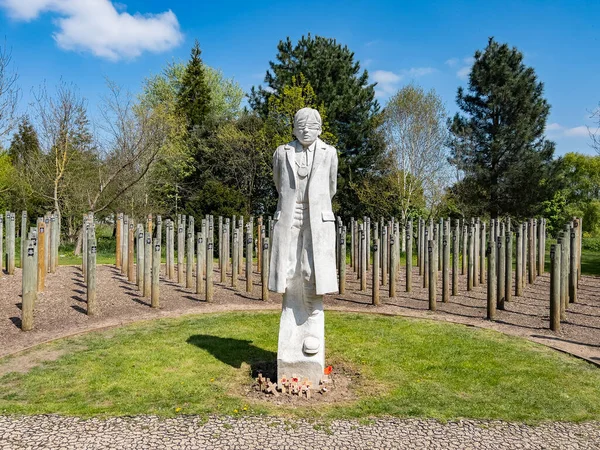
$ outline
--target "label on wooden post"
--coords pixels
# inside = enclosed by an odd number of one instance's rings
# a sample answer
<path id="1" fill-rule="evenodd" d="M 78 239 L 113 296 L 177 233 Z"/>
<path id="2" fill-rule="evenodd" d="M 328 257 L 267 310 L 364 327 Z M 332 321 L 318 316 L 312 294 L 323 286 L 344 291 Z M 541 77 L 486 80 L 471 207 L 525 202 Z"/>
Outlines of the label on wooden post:
<path id="1" fill-rule="evenodd" d="M 34 256 L 34 251 L 33 247 L 29 247 L 28 249 L 27 256 L 31 256 L 30 257 Z"/>
<path id="2" fill-rule="evenodd" d="M 90 248 L 90 253 L 95 254 L 97 251 L 97 246 L 93 245 Z"/>
<path id="3" fill-rule="evenodd" d="M 156 250 L 154 251 L 158 251 L 156 252 L 160 251 L 160 245 L 158 244 L 156 244 L 154 249 Z"/>
<path id="4" fill-rule="evenodd" d="M 152 243 L 152 238 L 150 237 L 149 236 L 146 240 L 146 244 L 151 245 Z"/>

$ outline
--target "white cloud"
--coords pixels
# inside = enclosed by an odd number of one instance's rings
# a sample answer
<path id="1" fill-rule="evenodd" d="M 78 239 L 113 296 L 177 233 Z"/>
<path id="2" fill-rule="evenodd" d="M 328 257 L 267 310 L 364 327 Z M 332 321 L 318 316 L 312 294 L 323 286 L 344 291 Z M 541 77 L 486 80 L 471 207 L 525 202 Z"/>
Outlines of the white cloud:
<path id="1" fill-rule="evenodd" d="M 546 131 L 553 137 L 589 137 L 589 131 L 588 127 L 583 125 L 570 128 L 561 125 L 557 123 L 551 123 L 546 126 Z"/>
<path id="2" fill-rule="evenodd" d="M 468 79 L 469 74 L 472 66 L 475 61 L 474 57 L 465 57 L 461 59 L 454 57 L 445 61 L 445 64 L 454 69 L 459 66 L 461 66 L 456 72 L 456 76 L 461 79 L 464 80 Z"/>
<path id="3" fill-rule="evenodd" d="M 579 127 L 569 128 L 563 131 L 565 136 L 574 137 L 588 137 L 589 135 L 588 127 L 586 126 L 577 126 Z"/>
<path id="4" fill-rule="evenodd" d="M 436 69 L 429 67 L 422 67 L 420 68 L 413 68 L 401 70 L 398 74 L 390 71 L 379 70 L 372 72 L 371 77 L 372 81 L 377 83 L 375 92 L 377 97 L 386 97 L 394 94 L 398 89 L 398 85 L 404 78 L 416 78 L 436 72 Z"/>
<path id="5" fill-rule="evenodd" d="M 456 72 L 457 77 L 463 80 L 467 80 L 471 70 L 471 66 L 464 66 Z"/>
<path id="6" fill-rule="evenodd" d="M 53 36 L 59 47 L 66 50 L 85 51 L 110 60 L 118 60 L 124 58 L 134 58 L 146 51 L 157 52 L 166 51 L 180 44 L 183 38 L 177 18 L 171 10 L 157 14 L 130 14 L 125 11 L 126 6 L 120 3 L 114 4 L 109 0 L 0 0 L 0 6 L 6 9 L 9 15 L 16 20 L 31 21 L 43 13 L 52 13 L 60 17 L 54 21 L 58 28 Z"/>

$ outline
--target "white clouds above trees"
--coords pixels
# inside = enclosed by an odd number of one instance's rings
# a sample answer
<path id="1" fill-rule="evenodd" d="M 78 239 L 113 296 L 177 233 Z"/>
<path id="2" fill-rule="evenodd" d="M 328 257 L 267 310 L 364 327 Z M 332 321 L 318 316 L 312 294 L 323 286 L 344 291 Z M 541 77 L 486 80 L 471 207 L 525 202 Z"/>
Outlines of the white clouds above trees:
<path id="1" fill-rule="evenodd" d="M 46 12 L 59 17 L 54 21 L 58 29 L 53 35 L 58 46 L 64 50 L 89 52 L 99 57 L 114 61 L 134 58 L 147 51 L 154 52 L 166 51 L 180 44 L 183 38 L 177 18 L 171 10 L 156 14 L 131 14 L 125 11 L 125 5 L 121 4 L 115 5 L 109 0 L 0 0 L 0 6 L 4 8 L 13 19 L 30 22 Z"/>

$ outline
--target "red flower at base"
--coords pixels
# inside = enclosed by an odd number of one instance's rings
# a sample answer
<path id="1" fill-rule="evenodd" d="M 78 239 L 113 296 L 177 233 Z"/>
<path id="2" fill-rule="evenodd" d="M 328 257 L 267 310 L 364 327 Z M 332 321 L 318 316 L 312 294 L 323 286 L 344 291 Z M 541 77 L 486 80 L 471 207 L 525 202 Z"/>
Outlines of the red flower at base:
<path id="1" fill-rule="evenodd" d="M 327 366 L 324 370 L 324 374 L 327 375 L 331 374 L 333 368 L 331 367 L 333 366 Z"/>

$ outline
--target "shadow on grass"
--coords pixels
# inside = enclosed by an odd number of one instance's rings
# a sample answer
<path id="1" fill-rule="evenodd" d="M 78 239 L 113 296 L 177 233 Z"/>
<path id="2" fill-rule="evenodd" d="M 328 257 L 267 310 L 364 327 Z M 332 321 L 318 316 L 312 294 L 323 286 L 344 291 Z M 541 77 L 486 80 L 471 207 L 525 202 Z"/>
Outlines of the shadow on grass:
<path id="1" fill-rule="evenodd" d="M 208 335 L 192 335 L 185 341 L 207 351 L 224 363 L 235 368 L 240 368 L 244 362 L 250 365 L 252 370 L 252 376 L 256 377 L 259 371 L 264 374 L 266 368 L 273 370 L 273 366 L 276 365 L 276 353 L 257 347 L 249 340 L 245 340 Z"/>

